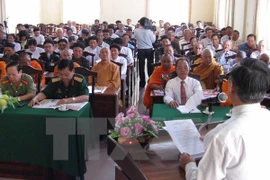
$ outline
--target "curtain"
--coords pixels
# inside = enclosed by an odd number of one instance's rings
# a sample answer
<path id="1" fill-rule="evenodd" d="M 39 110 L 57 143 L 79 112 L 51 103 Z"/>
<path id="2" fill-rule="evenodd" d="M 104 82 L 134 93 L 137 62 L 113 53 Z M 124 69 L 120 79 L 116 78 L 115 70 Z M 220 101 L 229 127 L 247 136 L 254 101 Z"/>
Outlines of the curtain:
<path id="1" fill-rule="evenodd" d="M 0 0 L 1 13 L 0 16 L 1 19 L 0 20 L 2 24 L 6 19 L 6 4 L 5 0 Z"/>
<path id="2" fill-rule="evenodd" d="M 232 26 L 233 22 L 233 16 L 234 0 L 215 0 L 214 9 L 215 9 L 214 18 L 214 23 L 218 28 L 222 28 L 228 26 Z"/>
<path id="3" fill-rule="evenodd" d="M 269 51 L 270 43 L 270 32 L 269 34 L 270 24 L 267 22 L 269 22 L 270 12 L 270 0 L 258 0 L 257 12 L 256 19 L 257 17 L 256 22 L 257 22 L 256 27 L 257 41 L 262 40 L 266 41 L 265 42 L 266 47 Z"/>

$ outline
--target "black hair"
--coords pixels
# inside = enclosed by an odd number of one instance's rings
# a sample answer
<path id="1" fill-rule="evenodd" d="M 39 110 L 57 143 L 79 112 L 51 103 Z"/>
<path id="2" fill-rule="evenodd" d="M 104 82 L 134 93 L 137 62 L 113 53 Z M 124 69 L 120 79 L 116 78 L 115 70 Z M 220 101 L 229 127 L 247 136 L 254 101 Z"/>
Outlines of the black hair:
<path id="1" fill-rule="evenodd" d="M 118 23 L 123 23 L 119 20 L 118 19 L 115 23 L 117 24 Z"/>
<path id="2" fill-rule="evenodd" d="M 101 32 L 103 33 L 103 31 L 99 29 L 95 31 L 95 33 L 96 35 Z"/>
<path id="3" fill-rule="evenodd" d="M 215 36 L 217 36 L 219 40 L 219 35 L 215 33 L 211 35 L 211 39 L 212 38 Z"/>
<path id="4" fill-rule="evenodd" d="M 258 103 L 262 101 L 266 93 L 270 86 L 270 72 L 266 64 L 261 61 L 257 59 L 251 58 L 246 58 L 240 61 L 240 65 L 236 67 L 230 72 L 229 77 L 229 78 L 232 82 L 235 88 L 237 94 L 240 100 L 244 103 Z"/>
<path id="5" fill-rule="evenodd" d="M 19 25 L 18 23 L 16 27 L 18 28 L 19 26 L 23 26 L 23 24 L 19 23 Z"/>
<path id="6" fill-rule="evenodd" d="M 61 39 L 57 42 L 59 43 L 63 42 L 67 44 L 68 44 L 68 41 L 65 39 Z"/>
<path id="7" fill-rule="evenodd" d="M 6 72 L 9 67 L 13 67 L 13 66 L 17 67 L 17 69 L 18 73 L 21 69 L 18 62 L 16 61 L 11 61 L 13 62 L 9 62 L 6 66 Z"/>
<path id="8" fill-rule="evenodd" d="M 66 27 L 66 31 L 72 31 L 73 32 L 72 28 L 68 27 Z"/>
<path id="9" fill-rule="evenodd" d="M 12 43 L 7 42 L 7 43 L 4 44 L 4 47 L 9 47 L 13 49 L 14 49 L 15 45 Z"/>
<path id="10" fill-rule="evenodd" d="M 160 40 L 163 41 L 161 40 L 168 39 L 170 42 L 170 37 L 166 35 L 163 35 Z"/>
<path id="11" fill-rule="evenodd" d="M 255 42 L 256 40 L 256 35 L 254 34 L 250 34 L 247 36 L 247 40 L 249 37 L 254 37 Z"/>
<path id="12" fill-rule="evenodd" d="M 33 46 L 37 46 L 37 42 L 36 39 L 30 39 L 28 42 L 28 46 L 35 45 Z"/>
<path id="13" fill-rule="evenodd" d="M 27 31 L 25 30 L 21 30 L 18 35 L 19 35 L 20 40 L 22 36 L 23 38 L 25 36 L 27 39 L 29 36 L 29 35 Z"/>
<path id="14" fill-rule="evenodd" d="M 81 47 L 79 48 L 84 49 L 85 48 L 83 44 L 81 43 L 74 43 L 73 45 L 73 49 L 76 47 Z"/>
<path id="15" fill-rule="evenodd" d="M 121 47 L 120 46 L 116 44 L 112 44 L 110 47 L 110 51 L 113 47 L 114 48 L 118 49 L 119 53 L 121 49 Z"/>
<path id="16" fill-rule="evenodd" d="M 191 42 L 193 39 L 197 39 L 198 40 L 196 36 L 192 36 L 189 41 Z"/>
<path id="17" fill-rule="evenodd" d="M 70 72 L 71 71 L 74 69 L 74 65 L 72 61 L 68 60 L 64 59 L 66 60 L 60 60 L 59 64 L 58 65 L 58 69 L 61 70 L 62 70 L 68 67 Z"/>
<path id="18" fill-rule="evenodd" d="M 38 28 L 34 28 L 33 31 L 34 32 L 39 31 L 41 30 L 37 27 Z"/>
<path id="19" fill-rule="evenodd" d="M 30 26 L 28 24 L 24 24 L 24 27 L 27 29 L 29 29 Z"/>
<path id="20" fill-rule="evenodd" d="M 98 40 L 97 36 L 92 36 L 88 38 L 88 42 L 91 40 L 96 40 L 97 43 L 98 41 Z"/>
<path id="21" fill-rule="evenodd" d="M 87 37 L 89 35 L 89 31 L 86 29 L 82 29 L 81 33 L 86 35 Z"/>
<path id="22" fill-rule="evenodd" d="M 43 45 L 46 46 L 44 45 L 48 43 L 53 45 L 54 47 L 54 41 L 51 39 L 47 38 L 44 42 Z"/>
<path id="23" fill-rule="evenodd" d="M 7 35 L 10 36 L 12 36 L 16 41 L 16 35 L 13 33 Z"/>
<path id="24" fill-rule="evenodd" d="M 114 44 L 123 45 L 124 43 L 123 39 L 121 38 L 115 38 L 113 41 Z"/>
<path id="25" fill-rule="evenodd" d="M 235 32 L 239 35 L 240 34 L 239 31 L 235 30 L 232 32 Z"/>
<path id="26" fill-rule="evenodd" d="M 104 33 L 109 33 L 109 30 L 108 29 L 104 29 L 103 32 Z"/>
<path id="27" fill-rule="evenodd" d="M 232 30 L 234 29 L 230 26 L 227 26 L 226 29 L 232 29 Z"/>

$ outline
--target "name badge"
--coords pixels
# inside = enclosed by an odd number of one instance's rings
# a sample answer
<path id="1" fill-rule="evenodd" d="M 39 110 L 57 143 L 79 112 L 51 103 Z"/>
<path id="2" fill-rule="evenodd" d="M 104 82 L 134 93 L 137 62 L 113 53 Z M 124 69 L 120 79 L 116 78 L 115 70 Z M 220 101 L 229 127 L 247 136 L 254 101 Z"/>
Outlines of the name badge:
<path id="1" fill-rule="evenodd" d="M 55 66 L 55 64 L 54 63 L 50 63 L 50 66 Z"/>

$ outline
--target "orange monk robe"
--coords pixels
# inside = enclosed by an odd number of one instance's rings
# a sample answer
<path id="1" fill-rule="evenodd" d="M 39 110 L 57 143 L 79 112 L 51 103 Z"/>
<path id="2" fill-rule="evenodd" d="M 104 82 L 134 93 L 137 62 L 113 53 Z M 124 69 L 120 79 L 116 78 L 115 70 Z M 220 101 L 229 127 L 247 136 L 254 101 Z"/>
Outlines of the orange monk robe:
<path id="1" fill-rule="evenodd" d="M 58 71 L 59 73 L 58 66 L 59 65 L 56 65 L 54 69 L 54 76 L 58 76 Z M 81 66 L 77 63 L 75 62 L 74 62 L 74 68 L 79 67 Z"/>
<path id="2" fill-rule="evenodd" d="M 215 89 L 217 84 L 218 84 L 218 75 L 220 75 L 224 74 L 224 72 L 222 66 L 212 61 L 211 65 L 207 65 L 201 64 L 198 66 L 194 68 L 193 73 L 195 74 L 199 74 L 200 76 L 200 81 L 203 89 Z"/>
<path id="3" fill-rule="evenodd" d="M 4 76 L 5 78 L 6 72 L 6 63 L 4 61 L 0 61 L 0 69 L 1 71 L 0 78 L 1 80 Z"/>
<path id="4" fill-rule="evenodd" d="M 221 91 L 222 89 L 222 93 L 223 91 L 228 97 L 228 98 L 225 103 L 220 103 L 220 106 L 232 106 L 232 104 L 229 97 L 228 92 L 228 81 L 226 80 L 224 80 L 222 84 Z"/>
<path id="5" fill-rule="evenodd" d="M 101 61 L 100 63 L 95 64 L 91 70 L 98 73 L 97 80 L 97 86 L 106 86 L 109 88 L 120 88 L 121 84 L 120 77 L 120 73 L 118 65 L 115 64 L 109 61 L 105 62 L 105 63 Z M 89 78 L 89 84 L 93 84 L 91 82 L 91 78 Z"/>
<path id="6" fill-rule="evenodd" d="M 31 63 L 29 65 L 38 70 L 42 70 L 41 71 L 43 70 L 41 66 L 37 61 L 33 60 L 29 62 Z M 41 83 L 43 85 L 45 85 L 45 78 L 46 77 L 42 76 Z M 34 83 L 37 84 L 38 82 L 38 76 L 35 76 L 34 79 Z"/>
<path id="7" fill-rule="evenodd" d="M 168 70 L 164 70 L 162 66 L 158 66 L 160 67 L 155 68 L 150 78 L 147 86 L 145 92 L 144 96 L 144 100 L 143 102 L 146 108 L 148 109 L 150 108 L 152 104 L 152 100 L 150 95 L 151 93 L 150 85 L 153 84 L 160 85 L 158 86 L 162 85 L 161 73 L 162 74 L 169 74 L 173 72 L 174 70 L 175 72 L 175 66 L 173 66 Z"/>
<path id="8" fill-rule="evenodd" d="M 193 64 L 198 64 L 202 62 L 202 58 L 197 58 L 199 59 L 195 60 Z M 212 58 L 212 62 L 216 62 L 216 59 L 214 58 Z"/>

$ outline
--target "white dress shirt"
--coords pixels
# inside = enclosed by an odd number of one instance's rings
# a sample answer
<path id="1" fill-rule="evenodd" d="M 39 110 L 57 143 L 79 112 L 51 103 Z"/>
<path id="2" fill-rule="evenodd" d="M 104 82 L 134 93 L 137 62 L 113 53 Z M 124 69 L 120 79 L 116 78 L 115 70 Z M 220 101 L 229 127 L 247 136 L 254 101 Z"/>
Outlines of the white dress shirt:
<path id="1" fill-rule="evenodd" d="M 113 59 L 111 58 L 112 61 L 117 62 L 123 64 L 121 67 L 121 76 L 124 75 L 126 75 L 127 67 L 127 59 L 126 59 L 123 57 L 119 56 L 115 59 Z"/>
<path id="2" fill-rule="evenodd" d="M 36 47 L 35 51 L 30 51 L 32 50 L 28 49 L 25 51 L 28 52 L 32 53 L 31 58 L 34 59 L 39 59 L 40 55 L 40 53 L 46 52 L 44 50 L 44 49 L 37 47 Z"/>
<path id="3" fill-rule="evenodd" d="M 32 37 L 37 41 L 37 45 L 41 44 L 42 46 L 45 40 L 44 36 L 41 34 L 40 33 L 37 37 L 35 36 Z"/>
<path id="4" fill-rule="evenodd" d="M 252 58 L 260 59 L 259 58 L 261 54 L 267 54 L 269 57 L 270 53 L 266 51 L 262 52 L 261 52 L 257 50 L 257 51 L 252 52 L 250 56 Z"/>
<path id="5" fill-rule="evenodd" d="M 203 46 L 205 48 L 212 43 L 211 39 L 210 39 L 206 37 L 207 38 L 202 39 L 200 42 Z"/>
<path id="6" fill-rule="evenodd" d="M 232 40 L 232 37 L 227 36 L 229 35 L 226 35 L 222 36 L 220 41 L 222 45 L 224 42 L 224 41 L 228 40 Z"/>
<path id="7" fill-rule="evenodd" d="M 100 60 L 99 56 L 101 48 L 101 47 L 98 46 L 94 49 L 93 49 L 89 46 L 87 46 L 84 50 L 84 51 L 95 54 L 94 59 L 95 63 L 94 61 L 94 65 L 99 58 Z M 89 61 L 90 65 L 92 65 L 92 55 L 91 57 L 90 55 L 85 58 Z"/>
<path id="8" fill-rule="evenodd" d="M 186 180 L 204 180 L 208 179 L 215 180 L 257 180 L 268 179 L 269 177 L 270 148 L 269 141 L 270 133 L 269 129 L 270 125 L 270 112 L 266 109 L 262 109 L 259 103 L 249 104 L 237 106 L 232 109 L 232 117 L 209 132 L 204 139 L 205 153 L 199 164 L 197 169 L 195 162 L 188 163 L 185 168 L 186 172 Z"/>
<path id="9" fill-rule="evenodd" d="M 175 77 L 167 82 L 165 90 L 164 102 L 167 104 L 174 100 L 179 104 L 181 104 L 181 91 L 180 93 L 181 85 L 181 81 L 182 81 L 179 77 Z M 202 93 L 202 88 L 200 82 L 194 78 L 188 77 L 184 80 L 184 86 L 186 93 L 187 100 L 194 94 L 201 91 Z"/>
<path id="10" fill-rule="evenodd" d="M 140 49 L 149 49 L 153 48 L 153 45 L 151 45 L 155 42 L 156 38 L 154 33 L 149 29 L 145 29 L 142 27 L 140 27 L 136 29 L 135 28 L 134 33 L 135 37 L 137 41 L 137 48 Z"/>
<path id="11" fill-rule="evenodd" d="M 113 39 L 118 38 L 120 37 L 116 34 L 114 32 L 110 37 Z"/>
<path id="12" fill-rule="evenodd" d="M 120 52 L 122 54 L 123 54 L 127 55 L 126 60 L 127 58 L 127 62 L 128 64 L 133 63 L 133 58 L 131 49 L 127 47 L 122 46 Z"/>
<path id="13" fill-rule="evenodd" d="M 216 50 L 212 43 L 205 48 L 210 49 L 211 49 L 213 53 L 214 57 L 216 55 L 216 51 L 218 50 L 222 50 L 223 48 L 221 44 L 218 44 L 218 47 Z"/>
<path id="14" fill-rule="evenodd" d="M 14 48 L 15 52 L 20 51 L 21 50 L 21 46 L 20 43 L 14 42 L 12 43 L 15 45 Z"/>

